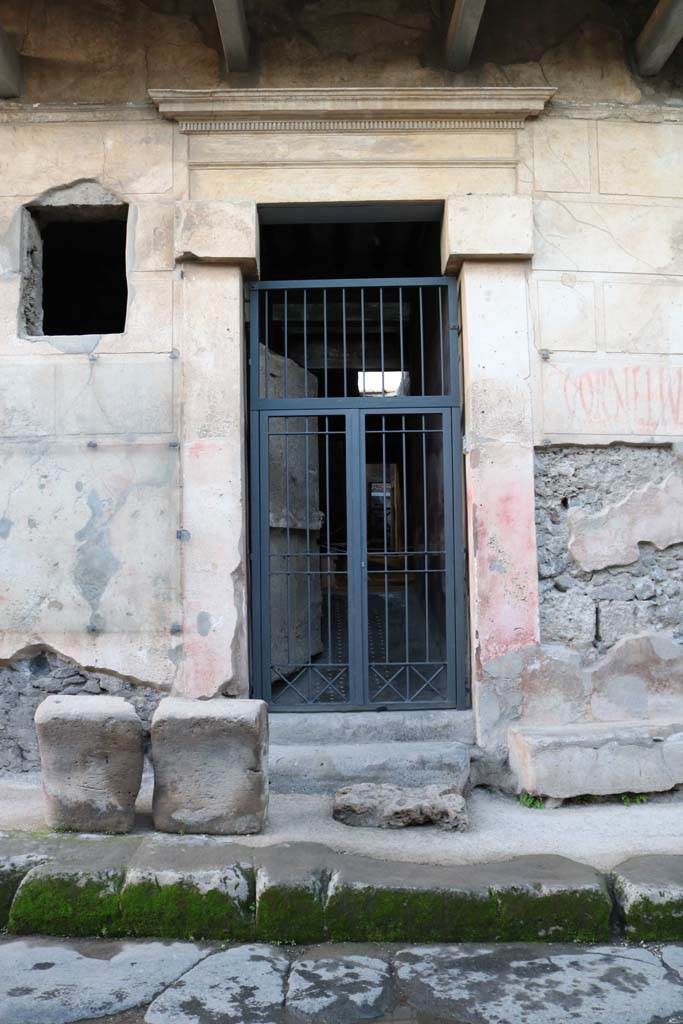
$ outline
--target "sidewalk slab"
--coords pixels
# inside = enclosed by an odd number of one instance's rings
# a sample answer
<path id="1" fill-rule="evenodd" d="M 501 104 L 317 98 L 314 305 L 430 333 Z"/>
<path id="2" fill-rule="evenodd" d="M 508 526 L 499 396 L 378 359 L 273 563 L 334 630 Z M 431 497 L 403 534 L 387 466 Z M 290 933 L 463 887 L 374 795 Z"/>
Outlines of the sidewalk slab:
<path id="1" fill-rule="evenodd" d="M 683 941 L 683 855 L 677 856 L 642 857 L 633 858 L 616 867 L 612 873 L 613 884 L 617 904 L 624 923 L 625 935 L 630 941 Z"/>

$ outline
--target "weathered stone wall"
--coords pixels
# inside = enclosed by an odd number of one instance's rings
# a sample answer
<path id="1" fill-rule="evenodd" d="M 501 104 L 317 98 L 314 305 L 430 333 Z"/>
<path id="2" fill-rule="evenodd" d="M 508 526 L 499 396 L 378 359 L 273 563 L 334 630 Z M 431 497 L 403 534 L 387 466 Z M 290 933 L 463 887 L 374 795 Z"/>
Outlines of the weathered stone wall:
<path id="1" fill-rule="evenodd" d="M 659 551 L 652 543 L 640 543 L 637 560 L 587 572 L 570 552 L 571 512 L 578 510 L 588 514 L 581 522 L 589 521 L 595 513 L 614 506 L 648 484 L 659 484 L 674 474 L 683 477 L 683 461 L 667 446 L 632 446 L 619 444 L 607 447 L 562 446 L 535 452 L 536 518 L 539 568 L 541 640 L 546 643 L 563 643 L 577 650 L 603 652 L 623 636 L 667 629 L 683 639 L 683 543 L 675 543 Z M 642 533 L 634 522 L 635 534 Z"/>
<path id="2" fill-rule="evenodd" d="M 34 719 L 36 708 L 50 694 L 109 694 L 123 697 L 134 706 L 148 735 L 152 715 L 163 694 L 150 688 L 137 686 L 106 673 L 90 671 L 68 662 L 51 652 L 42 650 L 0 668 L 0 773 L 30 772 L 39 769 L 40 765 Z"/>

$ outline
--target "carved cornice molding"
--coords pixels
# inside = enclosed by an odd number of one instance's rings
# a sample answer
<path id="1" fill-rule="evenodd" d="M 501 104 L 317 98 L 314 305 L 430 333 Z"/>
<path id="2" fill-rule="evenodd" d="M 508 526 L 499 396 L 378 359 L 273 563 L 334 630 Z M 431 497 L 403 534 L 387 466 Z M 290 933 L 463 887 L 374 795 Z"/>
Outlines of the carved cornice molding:
<path id="1" fill-rule="evenodd" d="M 177 90 L 150 90 L 150 96 L 164 117 L 177 121 L 182 132 L 363 132 L 432 131 L 513 129 L 521 127 L 527 118 L 539 115 L 556 90 L 548 87 L 491 87 L 485 88 L 428 87 L 424 88 L 368 88 Z"/>

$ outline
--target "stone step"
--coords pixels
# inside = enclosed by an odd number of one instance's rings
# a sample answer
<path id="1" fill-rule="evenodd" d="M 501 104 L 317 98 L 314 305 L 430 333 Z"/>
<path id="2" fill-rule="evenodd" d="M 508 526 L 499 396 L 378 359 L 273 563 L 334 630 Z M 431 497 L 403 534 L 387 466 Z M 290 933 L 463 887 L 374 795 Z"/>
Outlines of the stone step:
<path id="1" fill-rule="evenodd" d="M 461 792 L 468 780 L 470 763 L 470 746 L 460 742 L 394 742 L 307 744 L 270 744 L 269 769 L 271 791 L 279 793 L 332 793 L 341 786 L 356 782 L 392 783 L 398 786 L 419 786 L 431 784 L 445 784 L 456 786 Z"/>
<path id="2" fill-rule="evenodd" d="M 683 722 L 638 720 L 606 723 L 578 723 L 561 726 L 513 726 L 508 732 L 510 765 L 517 778 L 520 789 L 533 794 L 564 799 L 584 795 L 608 795 L 626 792 L 643 793 L 669 790 L 683 782 Z"/>
<path id="3" fill-rule="evenodd" d="M 476 743 L 473 711 L 467 710 L 450 710 L 437 710 L 366 712 L 273 713 L 269 715 L 270 740 L 272 744 L 280 745 L 368 743 L 388 742 L 453 741 L 469 744 Z"/>

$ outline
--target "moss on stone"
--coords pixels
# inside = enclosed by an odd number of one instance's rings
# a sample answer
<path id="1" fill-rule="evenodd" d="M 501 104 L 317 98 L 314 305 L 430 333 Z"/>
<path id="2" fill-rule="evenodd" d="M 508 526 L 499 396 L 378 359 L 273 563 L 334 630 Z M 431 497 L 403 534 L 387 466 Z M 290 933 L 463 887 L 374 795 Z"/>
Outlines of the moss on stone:
<path id="1" fill-rule="evenodd" d="M 56 876 L 45 873 L 35 877 L 27 876 L 17 890 L 9 914 L 8 931 L 18 934 L 39 934 L 80 937 L 99 936 L 119 936 L 123 934 L 120 913 L 119 896 L 123 881 L 123 873 L 108 873 L 99 877 L 93 876 L 84 881 L 75 876 Z"/>
<path id="2" fill-rule="evenodd" d="M 138 937 L 153 937 L 181 939 L 217 939 L 246 940 L 253 937 L 253 913 L 245 909 L 228 894 L 215 889 L 203 892 L 194 885 L 184 882 L 162 885 L 153 880 L 126 885 L 121 894 L 121 910 L 123 926 L 126 934 Z"/>
<path id="3" fill-rule="evenodd" d="M 22 868 L 10 866 L 0 867 L 0 929 L 5 928 L 7 924 L 11 905 L 17 890 L 23 878 L 27 872 L 26 868 Z"/>
<path id="4" fill-rule="evenodd" d="M 283 884 L 270 886 L 259 895 L 256 913 L 256 937 L 264 941 L 291 944 L 309 944 L 325 941 L 325 933 L 324 916 L 321 895 L 309 887 L 299 886 L 288 886 Z"/>
<path id="5" fill-rule="evenodd" d="M 608 941 L 611 902 L 606 892 L 571 890 L 553 893 L 531 893 L 526 890 L 503 890 L 496 894 L 500 910 L 497 940 L 506 941 L 583 942 L 588 943 Z"/>
<path id="6" fill-rule="evenodd" d="M 625 937 L 631 942 L 683 942 L 683 900 L 671 900 L 663 902 L 656 902 L 644 897 L 634 902 L 623 914 Z"/>
<path id="7" fill-rule="evenodd" d="M 520 890 L 493 891 L 481 896 L 442 891 L 414 891 L 349 888 L 338 889 L 329 899 L 325 917 L 331 941 L 489 942 L 502 941 L 535 941 L 592 942 L 608 940 L 609 934 L 610 902 L 600 893 L 570 891 L 546 895 Z"/>
<path id="8" fill-rule="evenodd" d="M 480 897 L 434 890 L 395 890 L 347 887 L 336 890 L 328 900 L 325 917 L 330 939 L 334 941 L 380 941 L 451 942 L 480 941 L 494 936 L 498 909 L 496 900 L 490 896 Z"/>

